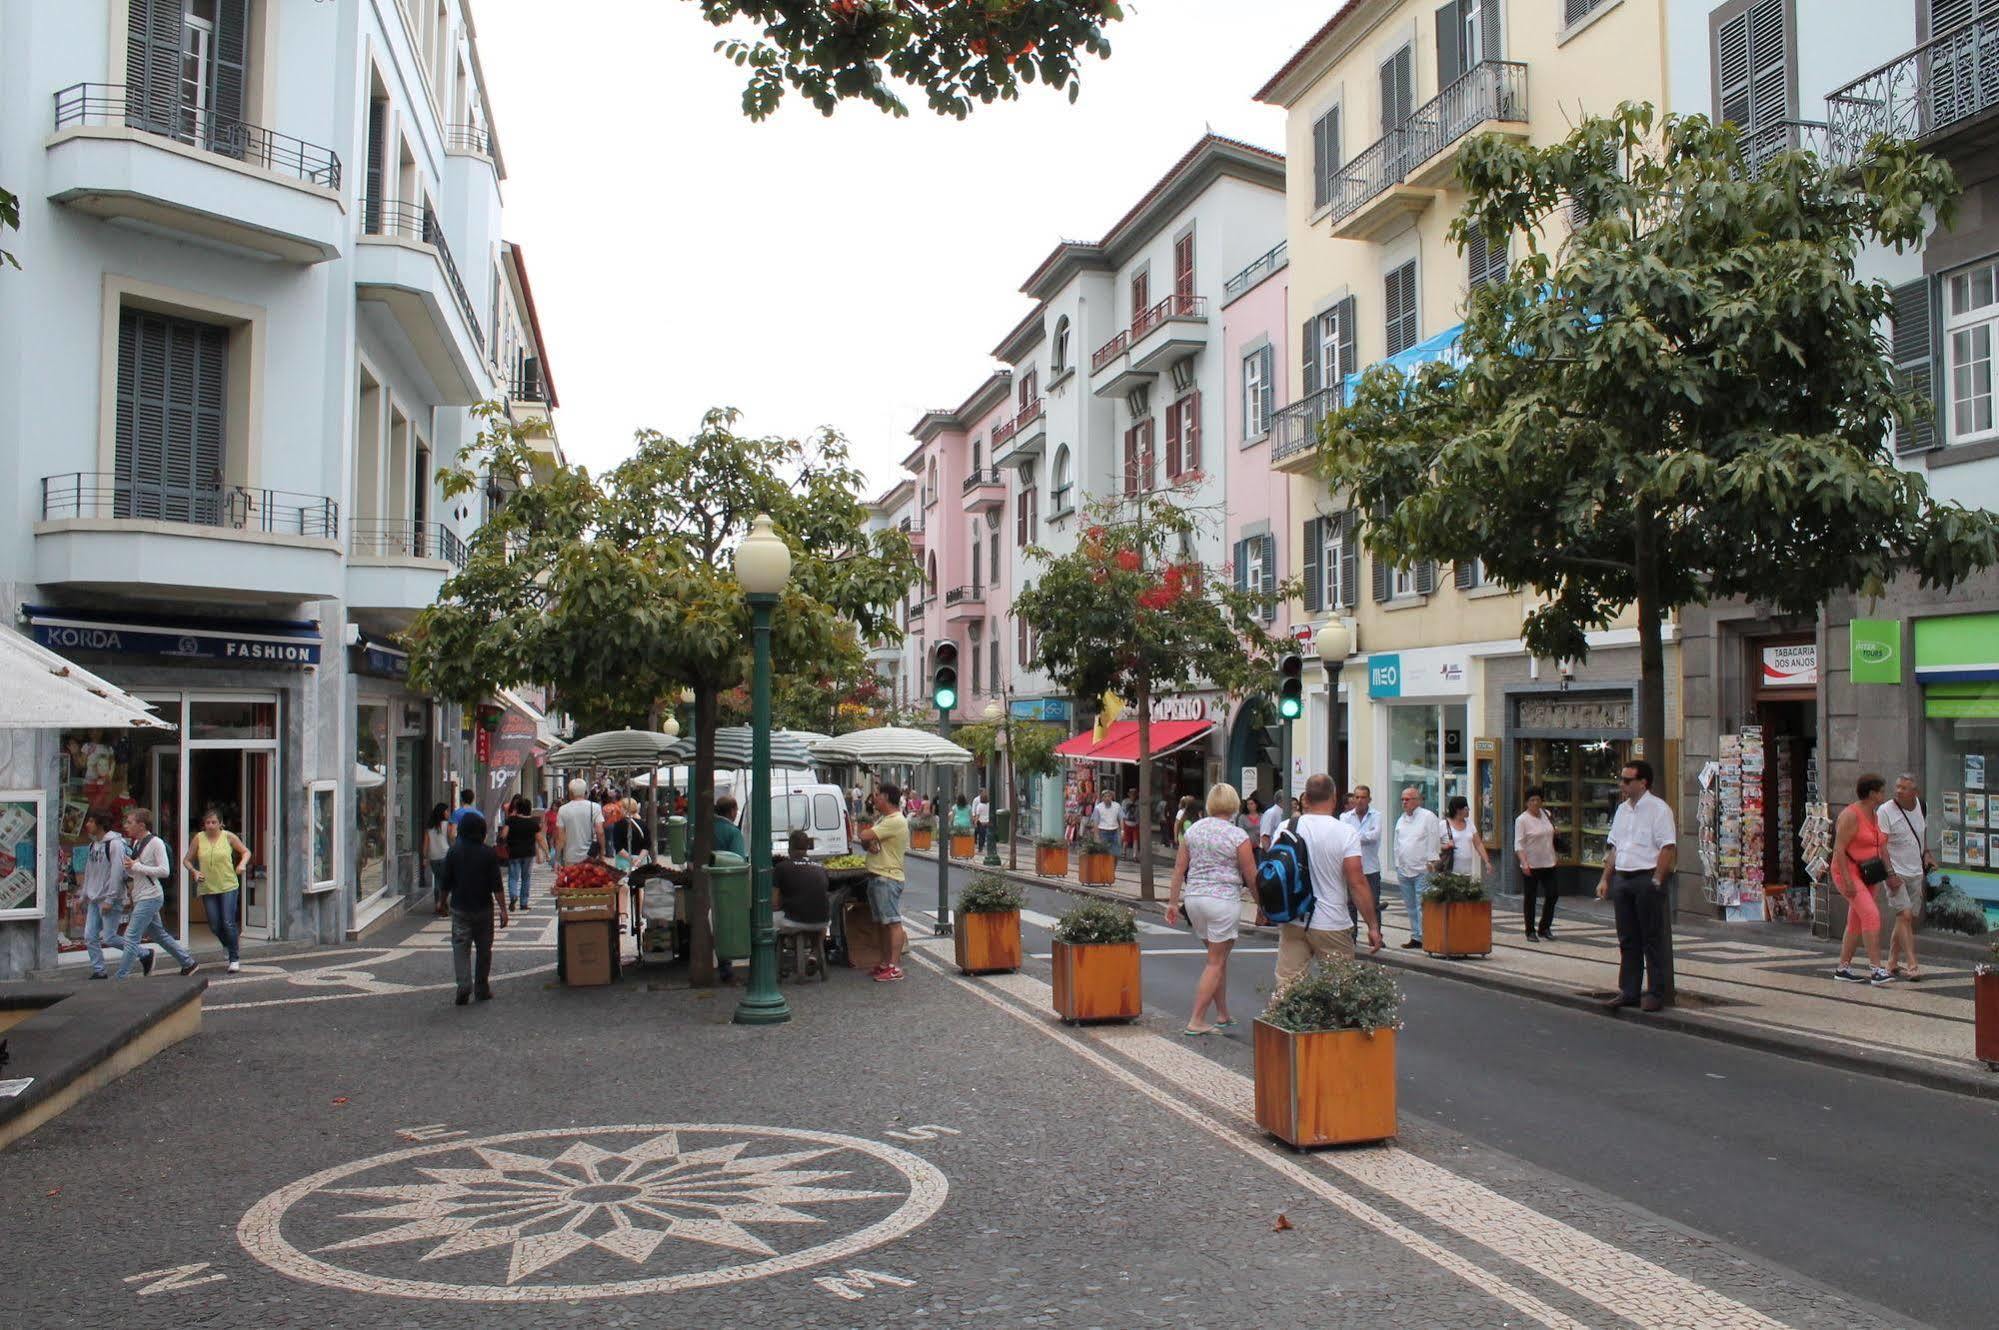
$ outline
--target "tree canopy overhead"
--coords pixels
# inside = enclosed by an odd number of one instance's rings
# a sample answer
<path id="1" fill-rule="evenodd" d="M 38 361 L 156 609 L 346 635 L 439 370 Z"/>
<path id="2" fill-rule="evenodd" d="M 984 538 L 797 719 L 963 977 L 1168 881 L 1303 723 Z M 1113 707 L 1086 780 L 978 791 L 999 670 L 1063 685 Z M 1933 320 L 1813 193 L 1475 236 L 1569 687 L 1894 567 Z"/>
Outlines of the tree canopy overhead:
<path id="1" fill-rule="evenodd" d="M 962 119 L 978 104 L 1019 97 L 1022 84 L 1041 83 L 1067 89 L 1072 102 L 1080 92 L 1079 69 L 1082 55 L 1109 56 L 1104 26 L 1123 17 L 1116 0 L 699 0 L 705 18 L 720 27 L 745 19 L 762 29 L 754 39 L 723 38 L 715 48 L 751 73 L 743 94 L 743 110 L 754 121 L 771 115 L 791 89 L 829 116 L 842 101 L 864 101 L 900 117 L 908 110 L 895 84 L 922 94 L 933 111 Z"/>
<path id="2" fill-rule="evenodd" d="M 1890 435 L 1930 408 L 1895 380 L 1880 331 L 1893 306 L 1888 288 L 1855 275 L 1865 245 L 1914 246 L 1957 196 L 1949 168 L 1900 142 L 1876 141 L 1850 163 L 1795 151 L 1748 162 L 1736 128 L 1628 104 L 1542 149 L 1488 136 L 1465 145 L 1458 170 L 1468 199 L 1450 234 L 1524 237 L 1527 252 L 1505 278 L 1472 293 L 1457 362 L 1428 364 L 1412 376 L 1383 365 L 1365 373 L 1350 405 L 1328 417 L 1320 453 L 1326 479 L 1348 498 L 1373 556 L 1397 562 L 1482 560 L 1488 579 L 1537 593 L 1522 635 L 1536 656 L 1584 659 L 1588 634 L 1636 605 L 1644 679 L 1640 731 L 1655 757 L 1664 738 L 1662 618 L 1681 607 L 1742 595 L 1793 612 L 1814 612 L 1830 590 L 1880 587 L 1903 570 L 1945 585 L 1999 559 L 1992 515 L 1932 501 L 1919 477 L 1895 466 Z M 1588 219 L 1553 253 L 1540 243 L 1563 212 Z"/>

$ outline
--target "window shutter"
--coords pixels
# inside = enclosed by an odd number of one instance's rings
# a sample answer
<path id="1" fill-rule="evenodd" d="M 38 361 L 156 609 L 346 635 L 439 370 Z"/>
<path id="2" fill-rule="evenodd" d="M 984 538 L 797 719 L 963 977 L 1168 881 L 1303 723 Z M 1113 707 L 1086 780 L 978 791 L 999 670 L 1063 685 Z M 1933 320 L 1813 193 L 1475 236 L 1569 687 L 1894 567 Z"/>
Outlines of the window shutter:
<path id="1" fill-rule="evenodd" d="M 1247 592 L 1247 540 L 1239 540 L 1234 543 L 1232 561 L 1234 590 L 1239 593 Z"/>
<path id="2" fill-rule="evenodd" d="M 1461 0 L 1451 0 L 1435 11 L 1434 17 L 1437 49 L 1438 89 L 1447 88 L 1466 71 L 1463 47 L 1464 13 Z"/>
<path id="3" fill-rule="evenodd" d="M 1501 20 L 1499 0 L 1468 0 L 1468 3 L 1476 3 L 1480 10 L 1480 49 L 1467 61 L 1467 65 L 1474 65 L 1482 61 L 1499 60 L 1502 56 L 1501 37 Z"/>
<path id="4" fill-rule="evenodd" d="M 1166 412 L 1166 473 L 1169 480 L 1177 479 L 1182 471 L 1181 424 L 1181 403 L 1170 404 Z"/>
<path id="5" fill-rule="evenodd" d="M 1028 508 L 1029 492 L 1024 489 L 1015 495 L 1016 541 L 1017 547 L 1023 548 L 1029 543 L 1028 532 Z"/>
<path id="6" fill-rule="evenodd" d="M 374 98 L 369 104 L 367 129 L 364 213 L 364 231 L 372 235 L 380 232 L 385 179 L 385 142 L 388 101 Z"/>
<path id="7" fill-rule="evenodd" d="M 1431 595 L 1436 589 L 1437 567 L 1433 561 L 1422 561 L 1416 565 L 1415 586 L 1418 595 Z"/>
<path id="8" fill-rule="evenodd" d="M 1753 82 L 1751 93 L 1754 122 L 1758 127 L 1790 119 L 1788 55 L 1786 41 L 1786 0 L 1761 0 L 1748 12 Z"/>
<path id="9" fill-rule="evenodd" d="M 1316 319 L 1307 318 L 1304 322 L 1301 333 L 1302 394 L 1308 397 L 1321 391 L 1318 354 L 1314 327 Z"/>
<path id="10" fill-rule="evenodd" d="M 1930 279 L 1924 278 L 1902 285 L 1893 291 L 1892 355 L 1897 388 L 1920 396 L 1933 409 L 1918 421 L 1896 428 L 1896 450 L 1903 454 L 1922 452 L 1937 446 L 1932 361 L 1932 315 Z"/>
<path id="11" fill-rule="evenodd" d="M 1325 207 L 1330 202 L 1332 177 L 1337 168 L 1337 111 L 1331 111 L 1313 123 L 1313 158 L 1312 163 L 1314 208 Z"/>
<path id="12" fill-rule="evenodd" d="M 246 145 L 238 127 L 244 117 L 249 21 L 249 0 L 217 0 L 209 107 L 213 116 L 213 127 L 208 135 L 210 148 L 236 157 L 242 156 Z"/>
<path id="13" fill-rule="evenodd" d="M 1139 447 L 1138 458 L 1141 487 L 1149 492 L 1157 486 L 1157 474 L 1154 421 L 1149 418 L 1139 424 Z"/>
<path id="14" fill-rule="evenodd" d="M 1182 402 L 1182 451 L 1184 468 L 1188 471 L 1198 471 L 1201 465 L 1200 442 L 1200 394 L 1197 390 Z"/>
<path id="15" fill-rule="evenodd" d="M 1477 584 L 1477 569 L 1475 563 L 1469 562 L 1459 562 L 1454 565 L 1454 583 L 1456 588 L 1460 590 L 1469 590 L 1475 588 Z"/>
<path id="16" fill-rule="evenodd" d="M 1382 127 L 1383 135 L 1390 133 L 1409 119 L 1412 108 L 1413 86 L 1411 49 L 1405 46 L 1380 66 Z"/>
<path id="17" fill-rule="evenodd" d="M 1340 569 L 1339 592 L 1341 606 L 1350 609 L 1358 605 L 1358 582 L 1360 557 L 1357 528 L 1353 515 L 1349 513 L 1342 518 L 1340 533 Z"/>
<path id="18" fill-rule="evenodd" d="M 1379 553 L 1369 555 L 1372 568 L 1372 595 L 1375 602 L 1387 602 L 1393 598 L 1393 571 L 1391 565 Z"/>
<path id="19" fill-rule="evenodd" d="M 1344 399 L 1344 382 L 1356 370 L 1355 321 L 1355 301 L 1351 295 L 1340 302 L 1336 309 L 1337 316 L 1338 360 L 1342 403 Z"/>
<path id="20" fill-rule="evenodd" d="M 1269 434 L 1274 414 L 1274 348 L 1265 345 L 1258 353 L 1261 362 L 1262 376 L 1258 412 L 1259 434 Z"/>
<path id="21" fill-rule="evenodd" d="M 1127 495 L 1135 493 L 1137 489 L 1137 428 L 1135 425 L 1127 429 L 1124 439 L 1124 478 L 1123 489 Z"/>
<path id="22" fill-rule="evenodd" d="M 126 90 L 126 125 L 169 135 L 177 134 L 181 94 L 183 27 L 183 0 L 129 0 L 128 14 Z"/>
<path id="23" fill-rule="evenodd" d="M 1194 236 L 1190 233 L 1178 238 L 1175 242 L 1175 295 L 1179 297 L 1191 297 L 1194 293 Z"/>
<path id="24" fill-rule="evenodd" d="M 1261 591 L 1266 600 L 1261 613 L 1265 621 L 1274 621 L 1276 614 L 1274 595 L 1277 577 L 1275 572 L 1277 555 L 1275 534 L 1267 534 L 1261 537 L 1263 544 L 1263 577 Z"/>
<path id="25" fill-rule="evenodd" d="M 1302 600 L 1306 612 L 1316 613 L 1323 608 L 1323 585 L 1321 569 L 1322 552 L 1324 547 L 1324 519 L 1314 517 L 1303 522 Z"/>
<path id="26" fill-rule="evenodd" d="M 1491 243 L 1482 227 L 1475 224 L 1468 227 L 1466 245 L 1469 285 L 1474 289 L 1505 279 L 1509 258 L 1509 241 L 1502 236 L 1497 244 Z"/>

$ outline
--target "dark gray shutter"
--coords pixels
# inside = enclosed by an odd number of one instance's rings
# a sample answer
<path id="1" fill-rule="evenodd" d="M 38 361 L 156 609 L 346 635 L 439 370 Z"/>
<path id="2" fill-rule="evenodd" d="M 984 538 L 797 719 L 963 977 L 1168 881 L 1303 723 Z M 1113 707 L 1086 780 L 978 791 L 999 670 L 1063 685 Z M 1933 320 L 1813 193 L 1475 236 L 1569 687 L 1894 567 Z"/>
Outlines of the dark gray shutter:
<path id="1" fill-rule="evenodd" d="M 1267 621 L 1274 621 L 1276 615 L 1275 598 L 1277 548 L 1275 534 L 1266 534 L 1261 539 L 1263 546 L 1263 575 L 1261 593 L 1265 599 L 1262 616 Z"/>
<path id="2" fill-rule="evenodd" d="M 1356 370 L 1355 317 L 1355 301 L 1351 295 L 1339 302 L 1337 308 L 1337 349 L 1341 394 L 1340 401 L 1344 404 L 1344 383 Z"/>
<path id="3" fill-rule="evenodd" d="M 1715 29 L 1715 62 L 1720 117 L 1747 131 L 1790 118 L 1786 0 L 1759 0 Z"/>
<path id="4" fill-rule="evenodd" d="M 1437 568 L 1435 562 L 1428 560 L 1417 563 L 1415 573 L 1415 588 L 1417 595 L 1431 595 L 1436 590 Z"/>
<path id="5" fill-rule="evenodd" d="M 1360 555 L 1356 520 L 1350 511 L 1340 519 L 1340 549 L 1339 592 L 1341 605 L 1350 610 L 1357 606 Z"/>
<path id="6" fill-rule="evenodd" d="M 210 123 L 205 134 L 210 149 L 234 157 L 242 157 L 249 145 L 243 130 L 249 37 L 249 0 L 217 0 L 209 90 Z"/>
<path id="7" fill-rule="evenodd" d="M 1308 397 L 1320 391 L 1320 370 L 1315 333 L 1316 318 L 1309 318 L 1304 321 L 1301 333 L 1302 395 Z"/>
<path id="8" fill-rule="evenodd" d="M 372 99 L 369 104 L 367 130 L 364 211 L 364 233 L 379 234 L 382 229 L 382 215 L 385 187 L 386 132 L 388 103 L 386 99 Z"/>
<path id="9" fill-rule="evenodd" d="M 1933 409 L 1924 418 L 1896 430 L 1896 450 L 1903 454 L 1925 451 L 1937 445 L 1933 376 L 1931 286 L 1927 277 L 1899 286 L 1893 291 L 1892 355 L 1896 385 L 1903 392 L 1916 394 Z"/>
<path id="10" fill-rule="evenodd" d="M 1303 585 L 1302 598 L 1305 611 L 1316 613 L 1323 608 L 1321 561 L 1322 556 L 1324 519 L 1314 517 L 1304 522 L 1302 532 L 1303 542 L 1302 575 Z"/>
<path id="11" fill-rule="evenodd" d="M 1329 113 L 1313 123 L 1313 153 L 1312 166 L 1313 174 L 1314 208 L 1323 207 L 1329 203 L 1333 151 L 1330 139 L 1333 128 L 1333 113 Z"/>
<path id="12" fill-rule="evenodd" d="M 1234 544 L 1232 561 L 1234 590 L 1239 593 L 1246 593 L 1248 589 L 1247 582 L 1247 540 L 1239 540 Z"/>
<path id="13" fill-rule="evenodd" d="M 1391 565 L 1380 553 L 1370 553 L 1372 576 L 1372 595 L 1375 602 L 1387 602 L 1393 598 L 1393 570 Z"/>
<path id="14" fill-rule="evenodd" d="M 1481 226 L 1473 224 L 1467 227 L 1466 251 L 1468 262 L 1468 283 L 1474 289 L 1505 279 L 1508 265 L 1508 239 L 1502 236 L 1496 244 L 1491 241 Z"/>
<path id="15" fill-rule="evenodd" d="M 126 89 L 126 125 L 162 134 L 179 135 L 180 82 L 182 66 L 183 0 L 129 0 L 128 15 Z"/>
<path id="16" fill-rule="evenodd" d="M 1477 584 L 1477 569 L 1474 562 L 1459 562 L 1454 565 L 1454 586 L 1460 590 L 1469 590 L 1475 588 Z"/>
<path id="17" fill-rule="evenodd" d="M 118 403 L 114 447 L 119 516 L 151 517 L 213 525 L 221 521 L 221 486 L 225 447 L 226 372 L 228 333 L 217 327 L 125 309 L 120 320 Z"/>
<path id="18" fill-rule="evenodd" d="M 1497 60 L 1501 58 L 1501 20 L 1499 0 L 1475 0 L 1481 11 L 1480 38 L 1480 50 L 1471 56 L 1466 63 L 1473 65 L 1488 60 Z"/>
<path id="19" fill-rule="evenodd" d="M 1440 90 L 1448 87 L 1466 72 L 1468 67 L 1463 40 L 1465 13 L 1464 0 L 1451 0 L 1435 11 L 1435 24 L 1438 68 L 1437 85 Z"/>
<path id="20" fill-rule="evenodd" d="M 1406 45 L 1380 66 L 1382 129 L 1384 135 L 1390 133 L 1409 119 L 1413 106 L 1412 50 Z"/>

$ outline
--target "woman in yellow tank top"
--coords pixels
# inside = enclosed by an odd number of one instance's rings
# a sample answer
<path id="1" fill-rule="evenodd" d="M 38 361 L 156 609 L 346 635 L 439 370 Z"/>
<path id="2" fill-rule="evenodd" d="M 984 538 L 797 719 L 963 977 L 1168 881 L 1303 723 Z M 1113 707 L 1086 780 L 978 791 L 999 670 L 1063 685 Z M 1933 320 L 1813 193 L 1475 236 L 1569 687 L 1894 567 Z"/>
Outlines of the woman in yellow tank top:
<path id="1" fill-rule="evenodd" d="M 201 831 L 197 832 L 185 858 L 212 931 L 226 949 L 228 973 L 240 971 L 239 952 L 240 886 L 251 859 L 250 849 L 234 833 L 224 829 L 219 812 L 211 806 L 203 814 Z"/>

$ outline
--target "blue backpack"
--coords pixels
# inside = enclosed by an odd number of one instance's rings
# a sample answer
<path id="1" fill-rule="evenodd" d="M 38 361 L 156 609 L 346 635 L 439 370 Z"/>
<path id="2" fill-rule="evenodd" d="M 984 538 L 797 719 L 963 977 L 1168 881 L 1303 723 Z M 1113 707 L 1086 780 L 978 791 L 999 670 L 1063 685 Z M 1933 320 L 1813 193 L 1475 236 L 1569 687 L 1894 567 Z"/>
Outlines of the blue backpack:
<path id="1" fill-rule="evenodd" d="M 1259 905 L 1269 922 L 1303 924 L 1308 920 L 1313 908 L 1314 896 L 1309 860 L 1305 845 L 1288 823 L 1276 836 L 1258 864 L 1256 881 Z"/>

